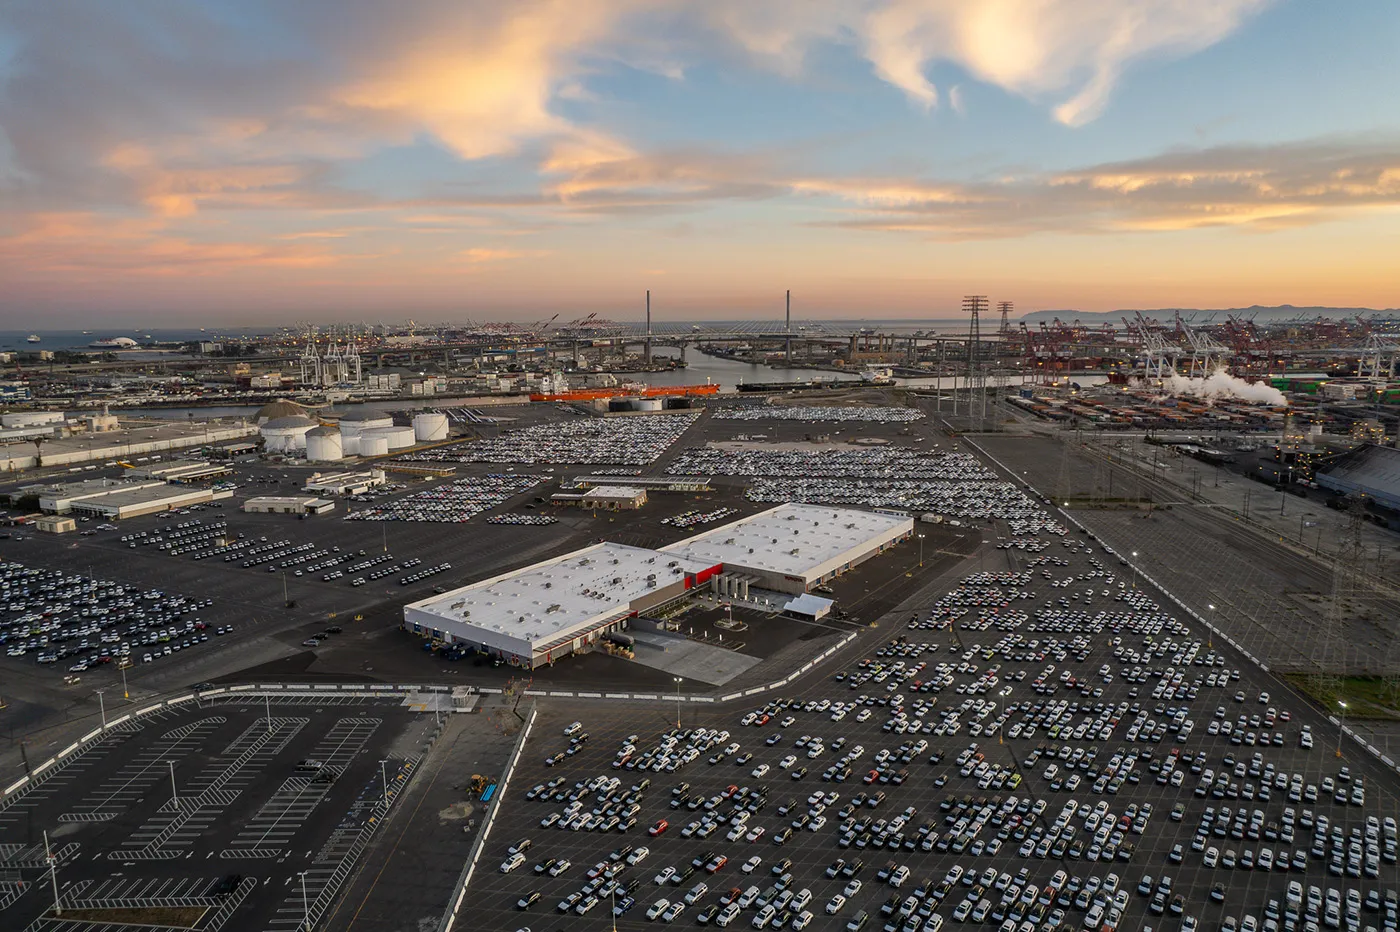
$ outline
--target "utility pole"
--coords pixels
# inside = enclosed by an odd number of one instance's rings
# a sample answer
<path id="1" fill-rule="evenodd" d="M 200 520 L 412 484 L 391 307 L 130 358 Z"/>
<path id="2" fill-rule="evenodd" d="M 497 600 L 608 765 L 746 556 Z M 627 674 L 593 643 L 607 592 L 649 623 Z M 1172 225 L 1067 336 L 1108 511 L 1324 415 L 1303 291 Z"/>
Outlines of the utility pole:
<path id="1" fill-rule="evenodd" d="M 173 760 L 168 760 L 172 791 L 172 807 L 178 810 L 180 805 L 176 784 Z"/>
<path id="2" fill-rule="evenodd" d="M 103 696 L 105 689 L 98 689 L 94 691 L 97 694 L 99 701 L 101 724 L 103 729 L 105 730 L 107 726 L 105 715 L 105 702 Z"/>
<path id="3" fill-rule="evenodd" d="M 307 871 L 297 872 L 301 882 L 301 888 L 303 896 L 304 916 L 304 925 L 306 932 L 310 932 L 311 928 L 311 922 L 309 910 L 309 902 L 306 887 L 306 881 Z"/>
<path id="4" fill-rule="evenodd" d="M 383 789 L 383 800 L 387 810 L 389 803 L 387 784 L 387 773 L 386 769 L 387 759 L 380 759 L 382 785 Z"/>
<path id="5" fill-rule="evenodd" d="M 679 731 L 681 727 L 681 689 L 682 677 L 673 677 L 676 687 L 676 694 L 677 708 L 676 727 Z"/>
<path id="6" fill-rule="evenodd" d="M 271 735 L 272 729 L 272 721 L 270 713 L 270 694 L 265 693 L 265 717 L 267 733 Z"/>

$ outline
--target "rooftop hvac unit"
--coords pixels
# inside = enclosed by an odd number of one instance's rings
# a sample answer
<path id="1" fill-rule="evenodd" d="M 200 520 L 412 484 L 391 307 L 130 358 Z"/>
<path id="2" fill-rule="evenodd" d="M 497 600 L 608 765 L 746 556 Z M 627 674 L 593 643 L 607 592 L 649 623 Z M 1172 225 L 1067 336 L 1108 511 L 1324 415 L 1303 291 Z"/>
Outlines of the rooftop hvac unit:
<path id="1" fill-rule="evenodd" d="M 543 588 L 547 589 L 552 588 L 552 582 L 547 582 L 543 583 Z"/>
<path id="2" fill-rule="evenodd" d="M 657 584 L 655 579 L 647 579 L 647 588 L 654 588 Z"/>
<path id="3" fill-rule="evenodd" d="M 650 557 L 646 562 L 650 564 L 656 562 L 656 558 L 654 557 Z"/>
<path id="4" fill-rule="evenodd" d="M 653 574 L 648 574 L 647 579 L 653 582 L 656 578 L 656 574 L 652 573 Z"/>
<path id="5" fill-rule="evenodd" d="M 678 561 L 673 560 L 668 563 L 668 567 L 674 567 L 678 566 Z"/>
<path id="6" fill-rule="evenodd" d="M 611 580 L 613 585 L 619 585 L 623 582 L 621 577 L 615 577 Z"/>
<path id="7" fill-rule="evenodd" d="M 735 542 L 735 538 L 731 537 L 724 541 L 725 545 L 733 545 Z M 752 550 L 749 551 L 752 552 Z"/>
<path id="8" fill-rule="evenodd" d="M 617 565 L 620 563 L 620 559 L 616 558 L 614 558 L 610 561 L 613 565 Z"/>
<path id="9" fill-rule="evenodd" d="M 546 613 L 552 613 L 561 610 L 561 605 L 557 603 L 551 605 L 546 609 Z"/>

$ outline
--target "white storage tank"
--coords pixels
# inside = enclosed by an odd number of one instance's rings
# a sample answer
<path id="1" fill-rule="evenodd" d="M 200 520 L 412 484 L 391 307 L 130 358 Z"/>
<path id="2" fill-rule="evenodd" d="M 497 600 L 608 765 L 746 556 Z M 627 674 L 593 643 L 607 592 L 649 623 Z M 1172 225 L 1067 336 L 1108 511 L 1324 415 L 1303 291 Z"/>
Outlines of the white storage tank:
<path id="1" fill-rule="evenodd" d="M 339 425 L 343 437 L 350 435 L 358 435 L 367 430 L 393 427 L 393 420 L 391 416 L 372 410 L 353 410 L 343 414 L 340 419 Z"/>
<path id="2" fill-rule="evenodd" d="M 261 426 L 260 432 L 264 440 L 266 453 L 293 453 L 305 450 L 307 445 L 306 435 L 317 426 L 316 422 L 302 416 L 286 416 L 272 419 Z"/>
<path id="3" fill-rule="evenodd" d="M 341 435 L 342 455 L 348 457 L 361 455 L 361 443 L 359 434 L 346 434 L 342 431 Z"/>
<path id="4" fill-rule="evenodd" d="M 307 460 L 313 462 L 333 462 L 341 460 L 343 456 L 343 448 L 341 435 L 339 431 L 333 428 L 323 426 L 315 428 L 307 433 L 306 438 Z"/>
<path id="5" fill-rule="evenodd" d="M 362 432 L 362 438 L 369 435 L 381 435 L 385 437 L 390 451 L 411 448 L 415 443 L 415 433 L 413 428 L 408 426 L 391 426 Z"/>
<path id="6" fill-rule="evenodd" d="M 427 442 L 440 441 L 446 439 L 448 435 L 448 417 L 443 413 L 425 412 L 415 416 L 412 421 L 415 437 L 418 442 Z"/>
<path id="7" fill-rule="evenodd" d="M 367 433 L 363 433 L 357 438 L 359 443 L 359 456 L 378 456 L 387 455 L 389 451 L 389 444 L 388 437 L 377 431 Z"/>

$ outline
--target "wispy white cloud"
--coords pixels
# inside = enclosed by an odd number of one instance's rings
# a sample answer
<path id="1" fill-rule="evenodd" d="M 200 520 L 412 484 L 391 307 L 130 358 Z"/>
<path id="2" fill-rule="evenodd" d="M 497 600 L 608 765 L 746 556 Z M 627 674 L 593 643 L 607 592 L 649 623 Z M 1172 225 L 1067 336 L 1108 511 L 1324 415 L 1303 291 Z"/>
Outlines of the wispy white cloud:
<path id="1" fill-rule="evenodd" d="M 876 75 L 905 93 L 912 103 L 924 109 L 937 105 L 940 96 L 927 71 L 940 62 L 960 67 L 979 80 L 1032 100 L 1056 99 L 1054 118 L 1077 127 L 1098 117 L 1123 73 L 1137 59 L 1183 57 L 1220 42 L 1273 0 L 1215 0 L 1206 4 L 1181 0 L 866 0 L 859 2 L 824 0 L 752 3 L 747 0 L 721 0 L 716 18 L 740 43 L 761 59 L 778 63 L 786 73 L 798 73 L 810 48 L 819 42 L 851 41 L 870 63 Z"/>

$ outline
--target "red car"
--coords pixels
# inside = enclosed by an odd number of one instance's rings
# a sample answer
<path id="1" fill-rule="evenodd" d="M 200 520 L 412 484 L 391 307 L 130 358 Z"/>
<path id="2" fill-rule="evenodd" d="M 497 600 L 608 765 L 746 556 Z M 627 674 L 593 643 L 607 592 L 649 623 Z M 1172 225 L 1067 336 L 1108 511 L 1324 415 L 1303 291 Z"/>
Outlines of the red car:
<path id="1" fill-rule="evenodd" d="M 713 874 L 724 867 L 727 863 L 727 857 L 723 855 L 717 855 L 711 859 L 705 864 L 704 869 L 707 873 Z"/>
<path id="2" fill-rule="evenodd" d="M 648 834 L 653 837 L 658 836 L 666 831 L 669 825 L 666 819 L 659 820 L 648 829 Z"/>

